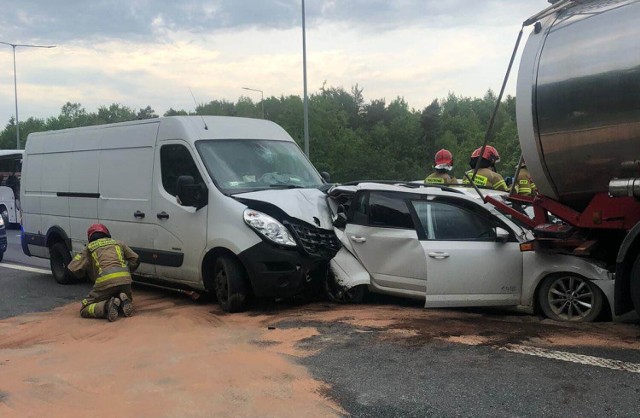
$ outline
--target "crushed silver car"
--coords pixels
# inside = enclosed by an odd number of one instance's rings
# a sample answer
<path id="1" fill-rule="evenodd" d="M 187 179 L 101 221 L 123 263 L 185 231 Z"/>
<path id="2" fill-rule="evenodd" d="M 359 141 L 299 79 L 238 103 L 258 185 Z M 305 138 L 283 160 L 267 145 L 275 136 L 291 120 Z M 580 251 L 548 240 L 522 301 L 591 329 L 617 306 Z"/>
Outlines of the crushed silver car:
<path id="1" fill-rule="evenodd" d="M 603 314 L 610 315 L 613 304 L 614 276 L 604 268 L 584 258 L 534 249 L 534 238 L 531 232 L 515 223 L 492 206 L 483 202 L 472 188 L 456 187 L 431 187 L 414 184 L 390 184 L 369 182 L 334 186 L 328 193 L 336 233 L 343 246 L 331 263 L 332 276 L 328 281 L 328 295 L 335 301 L 360 302 L 366 291 L 425 300 L 425 307 L 516 306 L 532 312 L 538 309 L 552 320 L 592 322 Z"/>

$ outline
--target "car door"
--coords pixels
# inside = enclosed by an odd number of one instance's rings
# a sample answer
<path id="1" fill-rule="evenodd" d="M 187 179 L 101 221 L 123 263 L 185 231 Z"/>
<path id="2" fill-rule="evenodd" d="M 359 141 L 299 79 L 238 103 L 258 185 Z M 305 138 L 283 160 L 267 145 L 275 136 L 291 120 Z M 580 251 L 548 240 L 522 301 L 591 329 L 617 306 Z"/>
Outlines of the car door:
<path id="1" fill-rule="evenodd" d="M 350 213 L 350 221 L 345 228 L 345 233 L 356 256 L 371 276 L 371 285 L 380 292 L 404 296 L 423 297 L 425 290 L 426 266 L 424 254 L 410 213 L 406 194 L 394 192 L 372 192 L 359 192 L 355 198 L 355 202 Z"/>
<path id="2" fill-rule="evenodd" d="M 507 241 L 502 241 L 497 238 L 496 227 L 507 228 L 492 215 L 477 204 L 460 199 L 444 200 L 429 199 L 411 202 L 422 228 L 419 233 L 427 263 L 426 307 L 486 306 L 517 305 L 520 300 L 523 264 L 519 244 L 512 232 Z"/>
<path id="3" fill-rule="evenodd" d="M 200 273 L 201 258 L 207 242 L 207 223 L 208 205 L 198 210 L 194 207 L 181 206 L 176 198 L 177 180 L 179 176 L 192 176 L 197 184 L 203 182 L 202 172 L 198 166 L 187 143 L 183 141 L 166 141 L 161 144 L 156 154 L 156 167 L 153 193 L 153 218 L 156 225 L 156 233 L 154 239 L 156 274 L 161 278 L 184 282 L 190 284 L 198 284 L 201 278 Z"/>

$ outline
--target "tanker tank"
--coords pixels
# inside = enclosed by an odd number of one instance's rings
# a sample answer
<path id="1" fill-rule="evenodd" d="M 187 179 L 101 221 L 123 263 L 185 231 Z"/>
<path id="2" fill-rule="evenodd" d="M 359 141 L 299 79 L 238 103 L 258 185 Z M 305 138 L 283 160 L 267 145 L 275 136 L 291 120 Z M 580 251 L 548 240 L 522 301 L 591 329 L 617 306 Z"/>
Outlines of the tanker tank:
<path id="1" fill-rule="evenodd" d="M 538 22 L 531 33 L 523 51 L 518 76 L 516 98 L 518 132 L 522 150 L 527 166 L 541 193 L 577 210 L 583 210 L 595 193 L 608 191 L 609 181 L 617 177 L 624 177 L 623 163 L 640 159 L 640 23 L 640 1 L 598 0 L 580 2 Z"/>

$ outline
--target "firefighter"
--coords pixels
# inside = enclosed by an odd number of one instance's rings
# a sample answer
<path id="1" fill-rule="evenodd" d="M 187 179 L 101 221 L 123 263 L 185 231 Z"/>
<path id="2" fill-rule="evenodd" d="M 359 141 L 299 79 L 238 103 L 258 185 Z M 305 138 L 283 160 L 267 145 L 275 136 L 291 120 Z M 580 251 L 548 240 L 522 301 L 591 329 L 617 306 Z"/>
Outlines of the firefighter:
<path id="1" fill-rule="evenodd" d="M 453 157 L 451 152 L 445 149 L 441 149 L 435 154 L 434 165 L 435 172 L 429 175 L 425 180 L 425 184 L 444 185 L 457 184 L 457 179 L 452 175 L 450 173 L 453 167 Z"/>
<path id="2" fill-rule="evenodd" d="M 469 178 L 473 177 L 473 173 L 478 162 L 479 159 L 480 161 L 479 169 L 474 179 L 474 183 L 480 187 L 491 188 L 495 190 L 508 191 L 508 188 L 505 181 L 501 175 L 496 172 L 495 164 L 500 161 L 500 156 L 498 152 L 493 146 L 487 145 L 481 156 L 482 147 L 476 149 L 472 154 L 469 163 L 471 170 L 467 171 L 464 179 L 463 180 L 463 184 L 470 184 Z"/>
<path id="3" fill-rule="evenodd" d="M 534 195 L 536 191 L 536 186 L 531 178 L 527 168 L 526 163 L 523 158 L 517 179 L 514 185 L 516 194 L 530 197 Z"/>
<path id="4" fill-rule="evenodd" d="M 75 256 L 67 268 L 73 275 L 79 278 L 87 276 L 94 282 L 93 290 L 83 299 L 80 313 L 83 318 L 106 318 L 111 322 L 116 320 L 121 312 L 126 318 L 133 314 L 131 287 L 132 279 L 130 274 L 138 267 L 138 255 L 122 242 L 113 240 L 107 227 L 101 224 L 94 224 L 87 231 L 89 243 L 83 251 Z"/>

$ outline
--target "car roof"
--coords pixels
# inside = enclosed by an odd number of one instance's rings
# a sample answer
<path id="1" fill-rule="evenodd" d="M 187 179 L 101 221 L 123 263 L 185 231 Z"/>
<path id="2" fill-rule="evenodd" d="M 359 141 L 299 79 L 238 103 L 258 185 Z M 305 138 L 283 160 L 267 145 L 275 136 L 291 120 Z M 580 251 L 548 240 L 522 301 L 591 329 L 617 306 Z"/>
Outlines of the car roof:
<path id="1" fill-rule="evenodd" d="M 365 180 L 367 181 L 359 181 L 336 185 L 335 184 L 334 189 L 339 190 L 355 192 L 362 190 L 375 191 L 386 191 L 404 193 L 410 193 L 424 195 L 431 195 L 461 197 L 472 198 L 475 200 L 481 199 L 475 188 L 465 185 L 449 185 L 445 186 L 426 184 L 423 182 L 418 182 L 386 181 L 388 180 L 378 181 Z M 492 195 L 507 196 L 507 192 L 490 189 L 479 189 L 483 195 Z"/>

